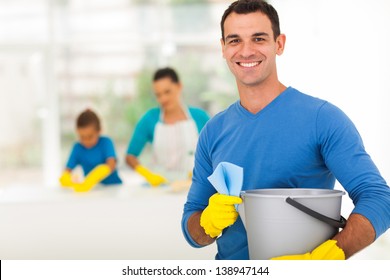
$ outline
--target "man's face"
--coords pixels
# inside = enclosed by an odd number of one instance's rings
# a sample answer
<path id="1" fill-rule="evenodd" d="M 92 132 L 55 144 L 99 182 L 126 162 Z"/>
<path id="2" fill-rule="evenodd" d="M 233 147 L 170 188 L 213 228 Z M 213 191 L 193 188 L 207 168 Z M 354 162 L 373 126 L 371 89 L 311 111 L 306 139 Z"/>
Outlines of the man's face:
<path id="1" fill-rule="evenodd" d="M 80 143 L 86 148 L 91 148 L 96 145 L 99 139 L 100 132 L 98 131 L 94 125 L 89 125 L 87 126 L 78 128 L 77 131 L 79 138 Z"/>
<path id="2" fill-rule="evenodd" d="M 181 84 L 173 82 L 168 76 L 167 78 L 163 78 L 158 80 L 153 83 L 153 87 L 156 97 L 158 103 L 159 103 L 163 110 L 169 110 L 175 107 L 180 101 L 181 88 Z"/>
<path id="3" fill-rule="evenodd" d="M 265 82 L 269 79 L 277 79 L 276 64 L 276 55 L 283 54 L 285 39 L 285 35 L 279 35 L 275 42 L 270 21 L 267 16 L 258 11 L 254 13 L 244 14 L 231 13 L 226 19 L 224 25 L 224 30 L 225 38 L 221 40 L 223 56 L 226 60 L 231 72 L 235 75 L 238 86 L 244 86 L 249 87 L 256 86 Z"/>

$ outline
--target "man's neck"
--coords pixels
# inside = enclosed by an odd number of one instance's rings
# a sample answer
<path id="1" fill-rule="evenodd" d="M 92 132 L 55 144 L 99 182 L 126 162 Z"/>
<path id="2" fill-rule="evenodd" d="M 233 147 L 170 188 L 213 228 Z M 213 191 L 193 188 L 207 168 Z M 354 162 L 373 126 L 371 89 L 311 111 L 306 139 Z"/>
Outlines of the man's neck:
<path id="1" fill-rule="evenodd" d="M 287 88 L 281 83 L 278 81 L 271 85 L 258 85 L 254 87 L 250 87 L 241 85 L 238 85 L 238 89 L 240 98 L 241 105 L 247 110 L 253 114 L 255 114 L 259 112 L 263 109 L 269 104 Z"/>

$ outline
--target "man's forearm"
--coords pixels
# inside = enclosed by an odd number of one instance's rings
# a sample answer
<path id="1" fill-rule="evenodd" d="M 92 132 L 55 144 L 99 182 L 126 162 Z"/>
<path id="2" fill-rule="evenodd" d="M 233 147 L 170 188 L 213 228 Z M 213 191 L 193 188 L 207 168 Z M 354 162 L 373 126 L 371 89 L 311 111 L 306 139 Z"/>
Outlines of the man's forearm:
<path id="1" fill-rule="evenodd" d="M 347 221 L 346 227 L 332 239 L 337 240 L 337 244 L 344 252 L 346 259 L 347 259 L 359 251 L 363 249 L 375 241 L 375 231 L 369 220 L 363 216 L 359 214 L 351 214 Z"/>
<path id="2" fill-rule="evenodd" d="M 205 246 L 210 244 L 214 242 L 216 238 L 213 238 L 206 234 L 204 230 L 200 225 L 200 217 L 202 213 L 203 212 L 194 212 L 196 213 L 192 214 L 188 220 L 188 225 L 187 223 L 189 233 L 194 241 L 198 244 L 202 246 Z"/>

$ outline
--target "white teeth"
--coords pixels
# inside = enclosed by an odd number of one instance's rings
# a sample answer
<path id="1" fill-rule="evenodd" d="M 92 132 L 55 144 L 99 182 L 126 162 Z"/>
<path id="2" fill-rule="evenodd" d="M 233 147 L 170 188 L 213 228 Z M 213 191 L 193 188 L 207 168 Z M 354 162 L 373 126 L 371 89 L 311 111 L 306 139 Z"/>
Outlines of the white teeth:
<path id="1" fill-rule="evenodd" d="M 239 65 L 244 67 L 248 67 L 248 68 L 256 66 L 260 64 L 260 62 L 243 63 L 241 63 L 243 62 L 239 63 Z"/>

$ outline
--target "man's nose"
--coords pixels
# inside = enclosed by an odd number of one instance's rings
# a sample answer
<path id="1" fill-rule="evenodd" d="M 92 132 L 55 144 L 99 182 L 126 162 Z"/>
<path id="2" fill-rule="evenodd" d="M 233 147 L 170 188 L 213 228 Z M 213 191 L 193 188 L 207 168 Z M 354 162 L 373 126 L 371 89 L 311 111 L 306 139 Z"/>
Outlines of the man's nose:
<path id="1" fill-rule="evenodd" d="M 255 47 L 253 43 L 251 42 L 246 42 L 241 45 L 240 54 L 243 58 L 248 58 L 255 54 Z"/>

